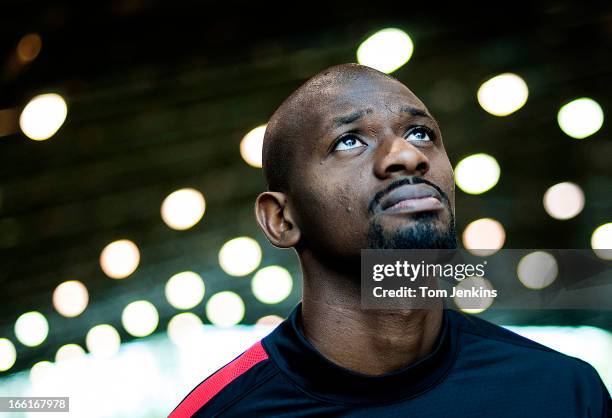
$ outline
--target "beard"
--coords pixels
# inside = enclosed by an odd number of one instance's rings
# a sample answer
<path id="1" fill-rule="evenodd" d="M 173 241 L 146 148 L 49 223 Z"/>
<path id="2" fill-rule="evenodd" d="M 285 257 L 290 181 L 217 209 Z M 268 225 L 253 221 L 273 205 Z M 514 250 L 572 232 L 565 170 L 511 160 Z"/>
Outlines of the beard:
<path id="1" fill-rule="evenodd" d="M 449 209 L 450 221 L 447 227 L 438 227 L 438 214 L 431 212 L 417 213 L 413 218 L 415 222 L 411 225 L 395 230 L 392 234 L 387 233 L 376 218 L 371 222 L 367 238 L 368 248 L 373 249 L 456 249 L 458 246 L 455 225 L 455 221 L 453 213 Z"/>

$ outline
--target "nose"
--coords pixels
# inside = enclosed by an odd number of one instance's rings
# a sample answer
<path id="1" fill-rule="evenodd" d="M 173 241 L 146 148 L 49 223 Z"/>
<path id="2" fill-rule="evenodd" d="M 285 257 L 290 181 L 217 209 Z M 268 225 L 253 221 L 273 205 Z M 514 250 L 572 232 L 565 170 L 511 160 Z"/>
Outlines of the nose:
<path id="1" fill-rule="evenodd" d="M 429 160 L 418 148 L 403 137 L 394 136 L 383 139 L 378 148 L 375 157 L 374 169 L 376 176 L 382 179 L 390 177 L 394 175 L 417 175 L 422 176 L 429 171 Z"/>

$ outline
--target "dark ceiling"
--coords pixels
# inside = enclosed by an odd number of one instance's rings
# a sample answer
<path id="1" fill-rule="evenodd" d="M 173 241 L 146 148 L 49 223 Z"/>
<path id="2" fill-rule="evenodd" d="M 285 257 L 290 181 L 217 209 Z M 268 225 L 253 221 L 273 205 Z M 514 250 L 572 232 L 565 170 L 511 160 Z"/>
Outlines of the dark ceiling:
<path id="1" fill-rule="evenodd" d="M 356 48 L 372 31 L 392 25 L 406 30 L 416 43 L 412 60 L 394 74 L 423 100 L 440 123 L 451 162 L 475 151 L 495 155 L 502 168 L 500 183 L 484 196 L 457 195 L 458 230 L 477 217 L 495 217 L 507 228 L 506 248 L 588 248 L 592 229 L 610 220 L 612 183 L 610 130 L 608 122 L 592 139 L 573 141 L 556 126 L 556 112 L 563 103 L 580 96 L 594 97 L 605 110 L 612 109 L 612 7 L 606 1 L 505 3 L 491 2 L 475 11 L 455 6 L 441 13 L 441 4 L 375 7 L 348 3 L 297 3 L 281 7 L 258 3 L 145 0 L 78 2 L 12 0 L 4 2 L 0 19 L 0 109 L 21 109 L 32 95 L 49 91 L 62 93 L 69 105 L 68 121 L 49 141 L 35 142 L 16 132 L 0 138 L 0 336 L 15 340 L 12 326 L 21 313 L 35 309 L 45 314 L 51 323 L 48 341 L 32 350 L 19 345 L 17 370 L 41 359 L 50 359 L 60 345 L 70 342 L 82 343 L 88 328 L 104 321 L 121 330 L 120 311 L 129 302 L 143 297 L 155 303 L 160 312 L 160 331 L 176 311 L 164 300 L 163 287 L 170 275 L 182 270 L 196 270 L 206 279 L 207 297 L 220 290 L 235 289 L 247 303 L 246 324 L 265 314 L 286 314 L 300 298 L 299 279 L 290 299 L 277 306 L 265 306 L 252 297 L 247 279 L 230 278 L 218 268 L 217 251 L 226 240 L 242 234 L 255 237 L 264 249 L 264 264 L 283 263 L 300 279 L 295 253 L 272 248 L 260 233 L 253 216 L 253 200 L 265 186 L 260 170 L 245 165 L 238 151 L 241 138 L 250 129 L 265 122 L 284 97 L 312 74 L 332 64 L 355 61 Z M 504 119 L 490 116 L 479 107 L 474 94 L 481 83 L 494 74 L 509 71 L 521 74 L 530 88 L 529 100 L 522 110 Z M 171 231 L 160 219 L 160 202 L 175 189 L 190 186 L 204 192 L 208 207 L 203 221 L 188 232 Z M 139 269 L 127 280 L 115 281 L 104 276 L 97 261 L 101 250 L 108 242 L 127 237 L 139 245 L 142 257 Z M 584 211 L 572 220 L 561 222 L 547 216 L 540 201 L 545 190 L 558 181 L 574 181 L 582 186 L 587 199 Z M 611 313 L 583 311 L 498 314 L 507 323 L 590 324 L 612 328 Z M 63 318 L 52 309 L 51 294 L 56 285 L 71 278 L 83 281 L 90 291 L 90 307 L 78 318 Z M 15 45 L 30 31 L 42 37 L 42 52 L 31 64 L 14 65 Z M 203 316 L 204 302 L 192 310 Z"/>

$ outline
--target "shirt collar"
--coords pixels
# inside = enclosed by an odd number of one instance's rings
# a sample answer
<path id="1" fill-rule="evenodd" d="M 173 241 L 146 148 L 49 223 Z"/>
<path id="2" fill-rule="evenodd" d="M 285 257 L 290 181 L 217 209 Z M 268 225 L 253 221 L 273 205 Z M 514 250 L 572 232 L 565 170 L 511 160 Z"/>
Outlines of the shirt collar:
<path id="1" fill-rule="evenodd" d="M 379 376 L 370 376 L 347 369 L 332 362 L 322 355 L 303 335 L 298 324 L 301 319 L 301 301 L 294 308 L 288 318 L 284 321 L 271 333 L 262 340 L 263 344 L 270 357 L 284 373 L 298 386 L 313 396 L 327 401 L 356 404 L 386 403 L 415 396 L 435 386 L 447 373 L 455 358 L 457 336 L 452 317 L 448 310 L 444 309 L 442 325 L 431 353 L 402 369 Z"/>

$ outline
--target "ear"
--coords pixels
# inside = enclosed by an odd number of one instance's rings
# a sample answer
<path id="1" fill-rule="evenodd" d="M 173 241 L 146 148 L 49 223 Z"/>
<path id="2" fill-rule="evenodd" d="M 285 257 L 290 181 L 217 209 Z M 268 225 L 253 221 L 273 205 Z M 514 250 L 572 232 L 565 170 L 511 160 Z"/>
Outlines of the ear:
<path id="1" fill-rule="evenodd" d="M 257 197 L 255 205 L 255 216 L 260 227 L 272 245 L 282 248 L 294 247 L 299 242 L 301 234 L 299 229 L 296 224 L 285 194 L 280 192 L 272 192 L 268 191 L 262 193 Z"/>

